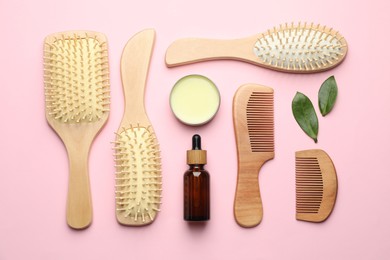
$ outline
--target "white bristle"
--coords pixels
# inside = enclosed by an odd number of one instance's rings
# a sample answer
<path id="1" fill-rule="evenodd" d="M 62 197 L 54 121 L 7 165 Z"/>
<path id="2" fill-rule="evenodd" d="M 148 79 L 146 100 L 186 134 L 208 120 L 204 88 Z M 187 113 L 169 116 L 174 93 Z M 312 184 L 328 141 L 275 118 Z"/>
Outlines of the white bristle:
<path id="1" fill-rule="evenodd" d="M 46 106 L 48 111 L 48 115 L 64 123 L 94 122 L 100 120 L 103 114 L 109 111 L 109 75 L 107 49 L 105 41 L 101 43 L 96 37 L 91 37 L 87 34 L 80 36 L 76 34 L 72 37 L 63 35 L 62 37 L 56 39 L 50 44 L 46 43 L 44 53 L 44 78 L 46 101 Z"/>
<path id="2" fill-rule="evenodd" d="M 117 138 L 114 144 L 116 167 L 116 194 L 117 212 L 126 218 L 130 218 L 136 222 L 145 222 L 154 219 L 155 213 L 150 213 L 148 209 L 155 209 L 159 208 L 161 197 L 162 188 L 161 175 L 161 165 L 159 155 L 158 145 L 154 134 L 149 127 L 141 127 L 138 123 L 136 127 L 132 125 L 127 128 L 123 128 L 121 132 L 117 134 Z"/>
<path id="3" fill-rule="evenodd" d="M 335 61 L 343 59 L 346 53 L 346 43 L 343 37 L 337 32 L 332 29 L 313 24 L 309 25 L 300 23 L 297 25 L 287 23 L 284 25 L 280 25 L 280 28 L 275 28 L 260 36 L 254 46 L 254 51 L 262 63 L 272 66 L 281 70 L 292 71 L 317 71 L 332 66 Z"/>

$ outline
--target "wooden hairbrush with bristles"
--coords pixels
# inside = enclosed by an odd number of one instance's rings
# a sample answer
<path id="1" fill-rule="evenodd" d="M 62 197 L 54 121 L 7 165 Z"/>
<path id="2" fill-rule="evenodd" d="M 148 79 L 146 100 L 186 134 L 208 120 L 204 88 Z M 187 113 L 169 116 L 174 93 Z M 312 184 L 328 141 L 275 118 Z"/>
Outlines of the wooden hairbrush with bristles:
<path id="1" fill-rule="evenodd" d="M 121 61 L 121 72 L 122 82 L 125 99 L 125 111 L 114 143 L 116 171 L 116 218 L 120 224 L 132 226 L 140 226 L 152 223 L 155 219 L 160 208 L 162 187 L 160 155 L 159 146 L 152 126 L 146 112 L 144 102 L 144 95 L 149 67 L 155 39 L 155 32 L 152 28 L 138 33 L 128 41 L 123 51 Z"/>
<path id="2" fill-rule="evenodd" d="M 343 36 L 331 28 L 324 26 L 305 23 L 291 24 L 287 23 L 266 31 L 267 32 L 240 39 L 228 40 L 205 39 L 195 38 L 180 39 L 175 41 L 168 47 L 165 60 L 168 67 L 172 67 L 210 60 L 227 59 L 243 61 L 266 68 L 284 72 L 299 73 L 311 73 L 324 71 L 333 68 L 341 63 L 344 59 L 348 51 L 347 43 Z"/>
<path id="3" fill-rule="evenodd" d="M 265 162 L 274 158 L 274 100 L 273 89 L 268 87 L 252 84 L 247 84 L 242 86 L 236 91 L 233 102 L 233 117 L 237 150 L 238 162 L 237 184 L 234 205 L 234 215 L 237 223 L 243 227 L 253 227 L 257 225 L 261 222 L 263 214 L 263 209 L 260 192 L 258 178 L 260 169 Z"/>
<path id="4" fill-rule="evenodd" d="M 316 222 L 321 222 L 327 219 L 331 213 L 334 207 L 337 194 L 338 184 L 336 172 L 333 162 L 327 153 L 322 150 L 316 149 L 312 150 L 297 151 L 295 156 L 296 160 L 296 219 L 305 221 Z"/>
<path id="5" fill-rule="evenodd" d="M 88 169 L 88 158 L 91 145 L 94 139 L 107 121 L 109 114 L 109 94 L 110 90 L 107 42 L 106 37 L 101 33 L 86 31 L 71 31 L 52 34 L 46 37 L 44 43 L 44 79 L 46 102 L 46 118 L 49 124 L 56 132 L 62 140 L 66 147 L 69 160 L 69 180 L 66 215 L 68 225 L 73 228 L 80 229 L 88 227 L 92 220 L 92 205 Z"/>

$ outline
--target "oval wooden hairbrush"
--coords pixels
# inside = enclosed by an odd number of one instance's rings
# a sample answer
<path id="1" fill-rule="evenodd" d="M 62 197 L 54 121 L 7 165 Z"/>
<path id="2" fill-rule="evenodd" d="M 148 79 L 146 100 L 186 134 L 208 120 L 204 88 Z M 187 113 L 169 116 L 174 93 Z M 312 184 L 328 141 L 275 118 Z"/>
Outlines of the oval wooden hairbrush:
<path id="1" fill-rule="evenodd" d="M 86 31 L 71 31 L 48 35 L 45 39 L 44 50 L 44 79 L 46 102 L 46 118 L 49 124 L 56 132 L 62 140 L 66 147 L 69 160 L 69 180 L 66 215 L 68 225 L 73 228 L 80 229 L 88 227 L 92 220 L 92 207 L 88 169 L 88 158 L 91 145 L 95 137 L 107 121 L 109 113 L 109 75 L 107 41 L 105 36 L 101 33 Z"/>
<path id="2" fill-rule="evenodd" d="M 311 73 L 324 71 L 333 68 L 341 63 L 344 59 L 348 51 L 347 43 L 343 36 L 331 28 L 324 26 L 305 23 L 291 24 L 286 23 L 263 33 L 240 39 L 228 40 L 205 39 L 195 38 L 179 39 L 172 43 L 168 48 L 166 52 L 166 66 L 171 67 L 211 60 L 226 59 L 239 60 L 270 69 L 284 72 L 299 73 Z"/>

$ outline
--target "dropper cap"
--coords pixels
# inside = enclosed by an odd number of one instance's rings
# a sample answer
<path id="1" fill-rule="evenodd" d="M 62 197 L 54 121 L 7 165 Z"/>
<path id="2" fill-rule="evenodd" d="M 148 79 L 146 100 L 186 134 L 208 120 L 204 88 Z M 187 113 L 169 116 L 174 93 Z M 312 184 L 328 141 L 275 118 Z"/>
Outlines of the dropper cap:
<path id="1" fill-rule="evenodd" d="M 196 164 L 200 164 L 202 165 L 207 164 L 207 151 L 201 149 L 201 139 L 200 135 L 196 134 L 192 136 L 192 150 L 187 150 L 187 164 L 191 165 Z"/>

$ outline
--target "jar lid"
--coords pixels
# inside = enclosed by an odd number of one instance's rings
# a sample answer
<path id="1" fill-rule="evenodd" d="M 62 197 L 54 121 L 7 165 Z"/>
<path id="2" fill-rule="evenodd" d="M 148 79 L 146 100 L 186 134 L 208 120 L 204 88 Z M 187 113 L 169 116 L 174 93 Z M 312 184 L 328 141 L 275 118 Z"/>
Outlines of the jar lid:
<path id="1" fill-rule="evenodd" d="M 189 125 L 196 126 L 205 124 L 212 120 L 218 111 L 220 104 L 220 94 L 218 89 L 214 83 L 209 79 L 201 75 L 188 75 L 178 80 L 172 89 L 170 95 L 170 106 L 173 113 L 178 120 L 183 123 Z"/>

